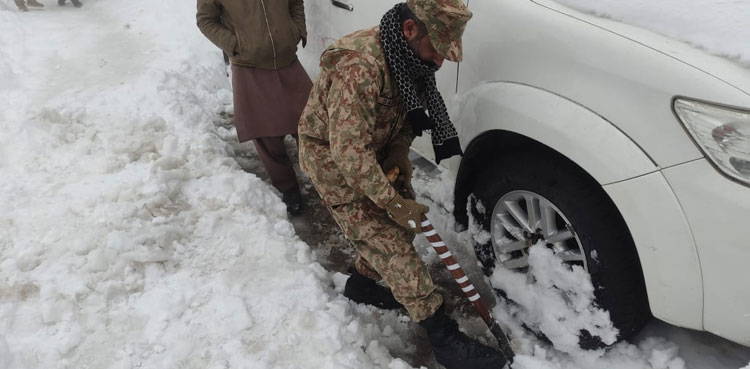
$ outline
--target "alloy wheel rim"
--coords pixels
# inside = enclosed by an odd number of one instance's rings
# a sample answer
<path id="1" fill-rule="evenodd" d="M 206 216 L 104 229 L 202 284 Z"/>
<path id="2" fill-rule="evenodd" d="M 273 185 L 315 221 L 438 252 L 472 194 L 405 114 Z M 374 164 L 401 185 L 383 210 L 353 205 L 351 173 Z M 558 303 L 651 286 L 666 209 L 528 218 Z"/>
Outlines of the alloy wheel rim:
<path id="1" fill-rule="evenodd" d="M 567 264 L 572 265 L 580 265 L 588 272 L 586 255 L 575 229 L 563 212 L 550 201 L 540 195 L 530 191 L 522 190 L 516 190 L 507 193 L 500 198 L 493 209 L 490 226 L 492 244 L 499 263 L 509 270 L 525 270 L 528 266 L 528 249 L 543 240 L 551 250 Z"/>

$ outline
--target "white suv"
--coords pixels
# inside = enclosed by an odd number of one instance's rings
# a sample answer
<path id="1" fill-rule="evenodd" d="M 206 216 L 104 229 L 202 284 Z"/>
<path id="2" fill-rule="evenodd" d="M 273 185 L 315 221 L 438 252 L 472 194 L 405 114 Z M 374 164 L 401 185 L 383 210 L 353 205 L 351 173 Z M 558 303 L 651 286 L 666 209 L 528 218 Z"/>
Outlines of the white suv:
<path id="1" fill-rule="evenodd" d="M 674 325 L 707 331 L 748 346 L 750 340 L 750 69 L 643 29 L 580 13 L 548 0 L 470 0 L 469 7 L 475 13 L 464 34 L 464 61 L 459 64 L 446 63 L 438 74 L 438 84 L 460 134 L 465 156 L 440 163 L 456 175 L 455 196 L 456 219 L 466 223 L 468 207 L 493 236 L 486 245 L 474 245 L 479 259 L 489 271 L 499 262 L 506 267 L 524 270 L 528 246 L 544 239 L 565 261 L 585 267 L 598 287 L 597 302 L 608 311 L 625 339 L 643 325 L 651 314 Z M 376 25 L 395 0 L 324 0 L 307 3 L 309 42 L 300 57 L 314 78 L 317 74 L 317 58 L 328 44 L 351 31 Z M 433 156 L 428 136 L 417 140 L 412 148 L 429 159 Z M 480 200 L 487 210 L 481 213 L 472 199 Z"/>

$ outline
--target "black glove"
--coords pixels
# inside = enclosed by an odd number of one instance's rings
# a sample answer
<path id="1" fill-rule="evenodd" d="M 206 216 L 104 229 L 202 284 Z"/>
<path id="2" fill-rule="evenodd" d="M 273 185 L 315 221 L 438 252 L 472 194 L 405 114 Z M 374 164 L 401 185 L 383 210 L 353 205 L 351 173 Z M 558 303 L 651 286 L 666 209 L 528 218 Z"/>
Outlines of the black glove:
<path id="1" fill-rule="evenodd" d="M 416 136 L 421 136 L 423 130 L 429 130 L 434 129 L 435 123 L 433 119 L 428 116 L 423 108 L 418 108 L 407 112 L 406 116 L 411 124 L 413 132 Z"/>

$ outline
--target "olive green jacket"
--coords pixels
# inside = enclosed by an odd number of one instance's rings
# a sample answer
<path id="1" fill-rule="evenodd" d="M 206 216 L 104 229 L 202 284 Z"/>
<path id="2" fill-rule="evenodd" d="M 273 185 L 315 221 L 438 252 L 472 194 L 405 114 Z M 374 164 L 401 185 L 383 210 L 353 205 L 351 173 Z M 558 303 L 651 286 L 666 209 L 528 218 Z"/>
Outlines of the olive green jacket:
<path id="1" fill-rule="evenodd" d="M 233 64 L 264 69 L 280 69 L 288 66 L 297 59 L 296 52 L 300 39 L 305 46 L 307 36 L 303 0 L 197 0 L 197 11 L 196 18 L 197 24 L 202 33 L 229 56 Z"/>

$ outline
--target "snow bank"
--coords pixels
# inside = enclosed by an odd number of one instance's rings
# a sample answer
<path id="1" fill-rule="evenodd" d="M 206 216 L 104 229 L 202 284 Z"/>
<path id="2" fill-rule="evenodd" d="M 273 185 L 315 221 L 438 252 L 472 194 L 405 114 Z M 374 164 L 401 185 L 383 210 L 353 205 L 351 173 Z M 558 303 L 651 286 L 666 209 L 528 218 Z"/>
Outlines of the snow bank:
<path id="1" fill-rule="evenodd" d="M 554 0 L 560 3 L 582 11 L 592 13 L 648 29 L 669 37 L 689 43 L 710 53 L 728 58 L 750 67 L 750 28 L 750 2 L 743 0 L 568 0 Z"/>
<path id="2" fill-rule="evenodd" d="M 407 320 L 382 320 L 375 325 L 365 312 L 358 320 L 350 303 L 334 290 L 330 275 L 311 259 L 308 246 L 299 240 L 277 195 L 263 181 L 239 168 L 217 122 L 232 99 L 220 54 L 195 28 L 195 5 L 181 0 L 91 0 L 81 8 L 51 6 L 27 13 L 0 10 L 0 121 L 0 315 L 0 367 L 10 369 L 33 368 L 325 368 L 409 367 L 403 361 L 392 358 L 381 341 L 404 345 L 387 335 L 406 326 Z"/>

